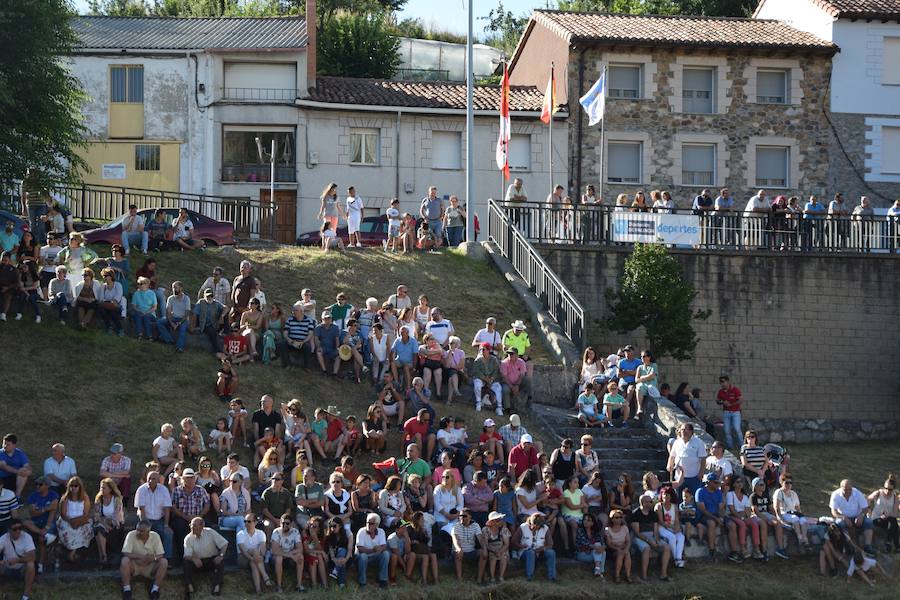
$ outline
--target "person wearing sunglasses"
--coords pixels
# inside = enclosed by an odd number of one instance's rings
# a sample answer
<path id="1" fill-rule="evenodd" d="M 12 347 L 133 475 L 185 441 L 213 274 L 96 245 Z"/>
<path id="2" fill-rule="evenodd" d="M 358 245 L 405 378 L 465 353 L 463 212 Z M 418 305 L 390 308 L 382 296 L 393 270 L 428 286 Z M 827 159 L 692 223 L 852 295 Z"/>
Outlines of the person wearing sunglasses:
<path id="1" fill-rule="evenodd" d="M 60 540 L 63 546 L 69 551 L 68 558 L 70 562 L 75 562 L 77 558 L 77 551 L 83 548 L 88 549 L 94 536 L 94 532 L 91 523 L 91 501 L 84 488 L 82 480 L 78 477 L 72 477 L 67 483 L 65 491 L 60 500 L 60 515 L 57 522 Z"/>
<path id="2" fill-rule="evenodd" d="M 7 532 L 0 537 L 0 552 L 3 558 L 0 562 L 3 579 L 7 580 L 13 578 L 24 579 L 24 588 L 22 599 L 27 600 L 31 594 L 36 572 L 35 563 L 35 547 L 31 536 L 23 533 L 23 523 L 18 519 L 13 519 Z"/>
<path id="3" fill-rule="evenodd" d="M 283 578 L 284 562 L 289 561 L 294 562 L 297 584 L 297 590 L 300 594 L 306 591 L 303 585 L 304 558 L 302 537 L 299 530 L 295 527 L 290 513 L 285 513 L 280 518 L 280 526 L 273 530 L 271 536 L 271 551 L 275 567 L 275 576 L 278 594 L 283 592 Z"/>
<path id="4" fill-rule="evenodd" d="M 347 533 L 340 520 L 341 519 L 333 518 L 328 521 L 326 535 L 325 544 L 328 549 L 328 560 L 331 566 L 330 576 L 337 580 L 339 588 L 342 589 L 346 586 L 346 570 L 353 551 L 353 537 Z"/>
<path id="5" fill-rule="evenodd" d="M 630 552 L 631 536 L 625 522 L 624 512 L 619 509 L 613 509 L 609 515 L 609 524 L 604 530 L 604 534 L 607 550 L 614 564 L 614 583 L 620 583 L 623 569 L 626 582 L 631 583 L 631 557 Z"/>
<path id="6" fill-rule="evenodd" d="M 882 488 L 874 491 L 867 497 L 872 506 L 869 515 L 877 527 L 886 530 L 888 541 L 885 545 L 885 553 L 900 552 L 900 528 L 898 528 L 898 517 L 900 517 L 900 501 L 896 492 L 896 478 L 892 473 L 886 479 Z"/>
<path id="7" fill-rule="evenodd" d="M 247 512 L 244 518 L 245 529 L 237 533 L 236 540 L 239 553 L 239 564 L 249 565 L 254 587 L 257 594 L 262 593 L 262 583 L 267 589 L 275 586 L 268 575 L 264 561 L 267 546 L 265 533 L 256 527 L 257 523 L 257 515 Z"/>

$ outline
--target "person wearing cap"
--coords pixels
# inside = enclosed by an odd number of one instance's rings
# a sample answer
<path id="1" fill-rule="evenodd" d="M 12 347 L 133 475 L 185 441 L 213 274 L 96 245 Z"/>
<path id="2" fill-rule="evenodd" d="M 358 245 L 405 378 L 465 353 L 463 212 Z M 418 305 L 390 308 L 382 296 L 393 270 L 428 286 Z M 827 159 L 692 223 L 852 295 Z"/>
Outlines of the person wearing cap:
<path id="1" fill-rule="evenodd" d="M 294 495 L 290 490 L 285 488 L 284 481 L 284 476 L 283 471 L 274 473 L 269 480 L 269 486 L 262 492 L 261 501 L 262 517 L 265 519 L 263 525 L 267 535 L 271 535 L 272 531 L 278 526 L 281 515 L 287 514 L 290 518 L 292 514 L 295 503 Z"/>
<path id="2" fill-rule="evenodd" d="M 706 469 L 707 451 L 705 444 L 698 437 L 694 436 L 694 426 L 689 422 L 682 425 L 680 437 L 675 440 L 670 450 L 667 466 L 667 470 L 670 475 L 670 480 L 675 481 L 679 479 L 683 481 L 682 486 L 686 486 L 694 493 L 700 486 L 700 478 Z M 675 477 L 676 468 L 680 471 L 680 478 Z"/>
<path id="3" fill-rule="evenodd" d="M 68 481 L 73 477 L 77 476 L 77 469 L 74 459 L 66 455 L 65 446 L 59 443 L 55 443 L 51 448 L 51 456 L 44 461 L 43 468 L 43 474 L 48 481 L 51 488 L 55 491 L 59 492 L 64 489 Z"/>
<path id="4" fill-rule="evenodd" d="M 339 352 L 339 348 L 344 342 L 346 334 L 333 321 L 331 312 L 326 310 L 321 315 L 322 323 L 315 327 L 314 333 L 316 340 L 316 354 L 319 365 L 323 374 L 328 374 L 328 370 L 326 366 L 326 361 L 334 361 L 333 369 L 333 374 L 336 375 L 340 364 L 338 360 Z"/>
<path id="5" fill-rule="evenodd" d="M 705 525 L 707 537 L 707 544 L 710 558 L 716 558 L 716 543 L 719 529 L 725 529 L 725 504 L 724 495 L 720 488 L 720 482 L 716 473 L 706 473 L 703 478 L 703 486 L 696 491 L 695 498 L 698 509 L 700 513 L 701 522 Z M 731 533 L 736 541 L 736 533 Z"/>
<path id="6" fill-rule="evenodd" d="M 150 580 L 149 595 L 152 600 L 158 600 L 160 596 L 160 589 L 167 573 L 168 563 L 165 557 L 161 538 L 156 532 L 152 531 L 150 521 L 142 520 L 137 523 L 136 528 L 125 536 L 120 567 L 123 600 L 132 600 L 132 589 L 131 584 L 134 577 L 141 577 Z"/>
<path id="7" fill-rule="evenodd" d="M 515 347 L 509 347 L 506 351 L 506 357 L 500 362 L 500 376 L 504 398 L 503 404 L 511 409 L 520 403 L 527 405 L 531 396 L 531 379 L 528 374 L 527 364 L 519 357 Z"/>
<path id="8" fill-rule="evenodd" d="M 510 451 L 507 463 L 508 465 L 508 472 L 513 481 L 518 481 L 524 472 L 537 466 L 538 464 L 537 451 L 533 443 L 533 439 L 531 435 L 527 433 L 521 436 L 519 444 L 515 445 Z"/>
<path id="9" fill-rule="evenodd" d="M 479 354 L 474 361 L 472 371 L 472 382 L 474 391 L 476 412 L 482 410 L 483 392 L 485 385 L 493 395 L 496 406 L 496 416 L 503 416 L 502 406 L 503 398 L 503 391 L 500 379 L 500 364 L 497 358 L 491 354 L 491 344 L 483 343 L 480 348 Z"/>
<path id="10" fill-rule="evenodd" d="M 315 321 L 304 313 L 303 301 L 298 301 L 292 307 L 292 314 L 285 322 L 283 330 L 283 338 L 276 349 L 281 358 L 282 366 L 286 368 L 293 364 L 292 353 L 299 353 L 303 368 L 308 368 L 315 351 L 316 344 L 314 331 L 316 326 Z"/>
<path id="11" fill-rule="evenodd" d="M 184 577 L 186 592 L 186 600 L 189 600 L 194 593 L 194 575 L 197 571 L 208 570 L 213 572 L 211 593 L 215 596 L 221 595 L 221 589 L 224 579 L 224 559 L 228 544 L 228 541 L 212 528 L 205 527 L 202 517 L 196 517 L 190 521 L 190 532 L 184 539 L 183 551 L 184 555 Z"/>
<path id="12" fill-rule="evenodd" d="M 49 480 L 44 476 L 40 476 L 35 479 L 35 489 L 28 497 L 26 503 L 29 509 L 30 519 L 23 522 L 23 527 L 29 532 L 36 543 L 38 551 L 37 569 L 39 574 L 43 572 L 43 567 L 46 560 L 46 546 L 56 540 L 56 529 L 55 518 L 57 514 L 60 494 L 49 487 Z"/>
<path id="13" fill-rule="evenodd" d="M 23 600 L 28 600 L 31 594 L 36 573 L 35 560 L 35 547 L 31 536 L 23 533 L 23 522 L 15 518 L 11 523 L 8 531 L 0 537 L 0 554 L 2 554 L 2 561 L 0 561 L 0 575 L 4 580 L 19 579 L 24 580 Z"/>
<path id="14" fill-rule="evenodd" d="M 518 414 L 511 414 L 508 423 L 499 427 L 498 431 L 503 441 L 505 448 L 511 449 L 520 442 L 522 436 L 528 433 L 527 429 L 521 425 L 521 420 Z M 540 451 L 541 447 L 541 443 L 536 443 L 535 446 Z"/>
<path id="15" fill-rule="evenodd" d="M 486 564 L 489 572 L 489 583 L 503 583 L 509 559 L 510 532 L 505 523 L 505 513 L 493 511 L 488 514 L 486 524 L 482 527 L 479 542 L 481 550 L 479 569 L 478 584 L 482 583 Z"/>
<path id="16" fill-rule="evenodd" d="M 516 531 L 513 543 L 518 546 L 520 559 L 524 564 L 526 579 L 532 581 L 535 571 L 535 564 L 542 556 L 546 561 L 548 579 L 552 582 L 556 582 L 556 555 L 553 545 L 553 539 L 545 522 L 545 518 L 542 513 L 538 512 L 530 515 L 527 519 Z"/>
<path id="17" fill-rule="evenodd" d="M 246 260 L 242 260 L 240 264 L 240 273 L 233 279 L 231 287 L 231 310 L 229 318 L 232 324 L 236 326 L 240 321 L 241 314 L 247 310 L 249 305 L 250 300 L 254 297 L 259 285 L 258 279 L 253 275 L 251 263 Z"/>
<path id="18" fill-rule="evenodd" d="M 511 324 L 511 328 L 504 333 L 502 337 L 502 345 L 504 350 L 511 348 L 515 348 L 519 358 L 526 362 L 528 370 L 528 376 L 533 378 L 533 365 L 530 357 L 528 353 L 531 346 L 527 332 L 525 323 L 520 319 Z"/>
<path id="19" fill-rule="evenodd" d="M 206 336 L 210 344 L 211 352 L 215 354 L 220 349 L 219 336 L 220 330 L 227 334 L 231 331 L 226 322 L 227 308 L 214 297 L 215 291 L 211 288 L 207 288 L 193 308 L 191 316 L 191 324 L 188 331 L 193 334 L 202 334 Z M 227 284 L 224 278 L 220 280 Z"/>
<path id="20" fill-rule="evenodd" d="M 217 302 L 226 307 L 230 306 L 231 300 L 231 283 L 223 275 L 225 270 L 220 266 L 213 267 L 212 275 L 205 280 L 198 290 L 197 301 L 201 300 L 207 289 L 213 292 L 214 298 Z"/>
<path id="21" fill-rule="evenodd" d="M 357 559 L 358 581 L 361 588 L 367 585 L 367 569 L 370 564 L 377 564 L 378 572 L 377 578 L 379 587 L 383 589 L 387 587 L 388 579 L 388 571 L 390 560 L 390 553 L 387 548 L 387 540 L 384 530 L 380 528 L 381 519 L 377 513 L 369 513 L 366 518 L 366 526 L 357 532 L 355 538 L 355 546 Z"/>
<path id="22" fill-rule="evenodd" d="M 506 458 L 506 454 L 503 438 L 496 429 L 496 422 L 491 418 L 486 418 L 483 423 L 483 430 L 478 439 L 479 448 L 485 452 L 491 452 L 495 457 L 499 457 L 501 461 Z"/>
<path id="23" fill-rule="evenodd" d="M 485 327 L 479 330 L 475 335 L 471 344 L 472 348 L 479 348 L 483 343 L 487 343 L 491 345 L 492 353 L 496 354 L 503 349 L 502 336 L 496 329 L 496 321 L 495 317 L 488 317 L 485 322 Z"/>
<path id="24" fill-rule="evenodd" d="M 211 502 L 209 495 L 203 487 L 196 485 L 196 472 L 190 468 L 186 468 L 181 472 L 180 483 L 175 489 L 172 495 L 172 502 L 170 523 L 173 533 L 173 542 L 176 548 L 181 548 L 182 543 L 190 528 L 191 520 L 196 517 L 203 518 L 209 510 Z"/>
<path id="25" fill-rule="evenodd" d="M 659 531 L 660 527 L 657 513 L 653 511 L 654 497 L 651 492 L 644 492 L 640 497 L 638 507 L 634 508 L 628 519 L 632 532 L 632 547 L 634 551 L 641 555 L 641 581 L 647 581 L 651 550 L 661 554 L 661 568 L 660 581 L 669 582 L 668 568 L 671 555 L 669 546 L 661 539 Z"/>

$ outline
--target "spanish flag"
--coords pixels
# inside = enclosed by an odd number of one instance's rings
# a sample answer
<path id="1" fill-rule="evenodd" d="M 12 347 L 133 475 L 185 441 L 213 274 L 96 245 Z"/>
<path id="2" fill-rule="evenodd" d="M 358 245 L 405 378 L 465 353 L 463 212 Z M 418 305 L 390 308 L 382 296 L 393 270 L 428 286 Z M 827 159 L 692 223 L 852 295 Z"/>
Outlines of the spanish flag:
<path id="1" fill-rule="evenodd" d="M 545 92 L 540 120 L 546 124 L 550 123 L 552 115 L 558 112 L 558 105 L 556 91 L 554 68 L 553 63 L 551 64 L 550 78 Z"/>

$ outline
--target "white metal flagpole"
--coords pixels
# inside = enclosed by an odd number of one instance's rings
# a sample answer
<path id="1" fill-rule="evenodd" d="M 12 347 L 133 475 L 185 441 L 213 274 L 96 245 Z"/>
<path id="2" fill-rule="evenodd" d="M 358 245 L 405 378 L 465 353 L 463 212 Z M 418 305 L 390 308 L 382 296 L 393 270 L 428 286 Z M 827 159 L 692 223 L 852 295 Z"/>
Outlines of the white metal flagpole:
<path id="1" fill-rule="evenodd" d="M 552 133 L 553 129 L 553 112 L 555 107 L 552 105 L 555 101 L 554 97 L 555 88 L 553 80 L 554 72 L 554 63 L 551 61 L 550 80 L 551 78 L 550 89 L 550 96 L 549 101 L 551 105 L 550 108 L 549 123 L 549 174 L 550 184 L 548 194 L 554 192 L 553 161 L 553 137 Z"/>
<path id="2" fill-rule="evenodd" d="M 474 27 L 473 10 L 474 0 L 468 0 L 468 22 L 466 52 L 466 131 L 466 203 L 465 207 L 466 215 L 466 241 L 475 242 L 474 214 L 475 210 L 475 203 L 473 195 L 474 144 L 473 87 L 474 83 L 473 52 Z"/>
<path id="3" fill-rule="evenodd" d="M 605 113 L 601 121 L 600 157 L 600 178 L 599 182 L 600 186 L 600 199 L 605 202 L 604 179 L 605 176 L 604 161 L 606 157 L 604 136 L 605 132 Z M 604 65 L 603 75 L 604 79 L 604 88 L 603 93 L 605 95 L 607 67 Z"/>

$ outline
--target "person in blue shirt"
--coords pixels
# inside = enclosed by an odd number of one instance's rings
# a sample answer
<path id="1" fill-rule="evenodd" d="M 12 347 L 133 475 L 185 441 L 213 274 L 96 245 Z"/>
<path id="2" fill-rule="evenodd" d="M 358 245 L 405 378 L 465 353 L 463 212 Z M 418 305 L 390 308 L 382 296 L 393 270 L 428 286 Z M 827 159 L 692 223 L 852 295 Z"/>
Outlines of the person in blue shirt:
<path id="1" fill-rule="evenodd" d="M 412 384 L 412 377 L 415 358 L 419 348 L 418 342 L 410 336 L 409 330 L 405 326 L 400 328 L 400 336 L 394 340 L 391 349 L 394 359 L 391 365 L 391 369 L 393 376 L 396 381 L 400 381 L 398 377 L 398 365 L 402 367 L 404 376 L 403 383 L 408 389 Z"/>
<path id="2" fill-rule="evenodd" d="M 315 327 L 315 335 L 317 342 L 317 347 L 316 354 L 321 369 L 323 373 L 327 374 L 326 360 L 335 361 L 338 356 L 338 349 L 342 342 L 345 336 L 339 327 L 333 323 L 331 312 L 326 311 L 322 313 L 322 324 Z"/>
<path id="3" fill-rule="evenodd" d="M 737 238 L 735 233 L 739 227 L 738 221 L 735 218 L 734 200 L 727 188 L 722 188 L 718 197 L 714 200 L 715 220 L 717 228 L 716 244 L 731 245 L 735 245 Z"/>
<path id="4" fill-rule="evenodd" d="M 20 497 L 29 477 L 31 476 L 32 472 L 27 456 L 22 450 L 17 448 L 17 435 L 10 433 L 3 437 L 3 449 L 0 453 L 0 475 L 3 479 L 3 488 L 16 491 L 16 496 Z"/>
<path id="5" fill-rule="evenodd" d="M 640 358 L 635 357 L 635 351 L 632 345 L 626 345 L 623 350 L 625 354 L 625 358 L 619 360 L 617 364 L 620 391 L 630 405 L 634 393 L 634 388 L 636 371 L 642 362 Z"/>
<path id="6" fill-rule="evenodd" d="M 813 194 L 805 205 L 803 211 L 803 234 L 801 244 L 801 250 L 809 250 L 813 245 L 815 237 L 815 245 L 820 247 L 824 244 L 823 224 L 827 211 L 826 207 L 818 201 L 818 197 Z"/>
<path id="7" fill-rule="evenodd" d="M 724 503 L 724 496 L 720 488 L 720 483 L 716 473 L 710 472 L 703 477 L 704 486 L 698 489 L 695 496 L 696 505 L 700 513 L 700 519 L 706 525 L 707 541 L 710 558 L 714 558 L 716 551 L 716 541 L 719 528 L 724 528 L 725 524 L 724 519 L 725 510 Z"/>
<path id="8" fill-rule="evenodd" d="M 35 535 L 31 536 L 36 540 L 39 554 L 38 567 L 38 573 L 42 572 L 46 557 L 46 549 L 48 541 L 52 542 L 52 537 L 48 540 L 48 536 L 55 536 L 56 532 L 55 518 L 58 510 L 59 494 L 49 487 L 49 482 L 46 477 L 42 476 L 35 479 L 36 489 L 28 496 L 26 504 L 28 505 L 31 519 L 23 522 L 23 527 Z"/>

